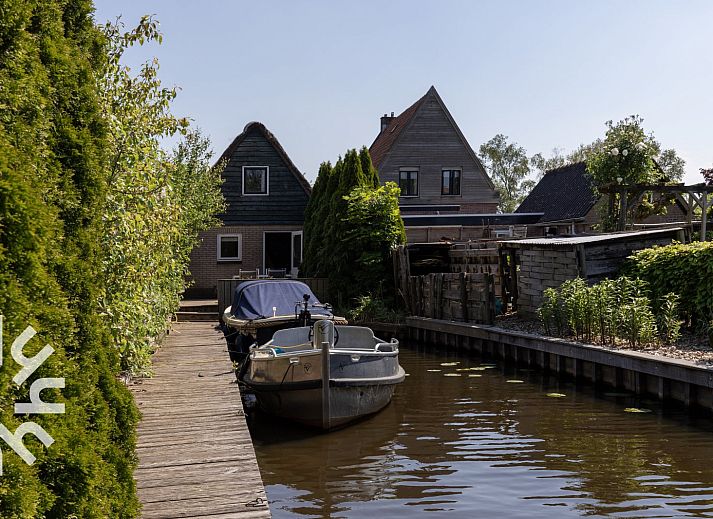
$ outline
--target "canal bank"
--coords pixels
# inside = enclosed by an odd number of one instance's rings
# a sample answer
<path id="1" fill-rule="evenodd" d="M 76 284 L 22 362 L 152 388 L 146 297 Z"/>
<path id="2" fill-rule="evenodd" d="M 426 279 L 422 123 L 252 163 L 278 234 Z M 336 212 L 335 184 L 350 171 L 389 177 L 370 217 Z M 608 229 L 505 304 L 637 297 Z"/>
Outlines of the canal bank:
<path id="1" fill-rule="evenodd" d="M 494 326 L 473 324 L 418 317 L 408 317 L 405 324 L 405 333 L 412 342 L 436 344 L 476 353 L 485 356 L 535 367 L 596 385 L 603 385 L 657 398 L 662 401 L 675 401 L 687 406 L 704 408 L 713 411 L 713 369 L 690 361 L 663 357 L 630 350 L 617 350 L 599 346 L 574 343 L 562 339 L 546 337 L 504 329 Z"/>

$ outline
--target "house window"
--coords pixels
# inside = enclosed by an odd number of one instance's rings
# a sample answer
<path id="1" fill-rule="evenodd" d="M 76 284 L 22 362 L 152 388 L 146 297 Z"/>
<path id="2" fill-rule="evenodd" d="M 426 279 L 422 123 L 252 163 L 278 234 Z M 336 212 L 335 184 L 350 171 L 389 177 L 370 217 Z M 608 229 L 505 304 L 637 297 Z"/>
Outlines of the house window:
<path id="1" fill-rule="evenodd" d="M 444 169 L 442 172 L 442 195 L 461 195 L 461 169 Z"/>
<path id="2" fill-rule="evenodd" d="M 269 168 L 266 166 L 243 166 L 243 195 L 265 195 L 269 194 Z"/>
<path id="3" fill-rule="evenodd" d="M 418 197 L 418 169 L 402 169 L 399 173 L 399 177 L 400 197 Z"/>
<path id="4" fill-rule="evenodd" d="M 217 236 L 217 261 L 241 261 L 242 257 L 242 238 L 240 234 L 225 234 Z"/>

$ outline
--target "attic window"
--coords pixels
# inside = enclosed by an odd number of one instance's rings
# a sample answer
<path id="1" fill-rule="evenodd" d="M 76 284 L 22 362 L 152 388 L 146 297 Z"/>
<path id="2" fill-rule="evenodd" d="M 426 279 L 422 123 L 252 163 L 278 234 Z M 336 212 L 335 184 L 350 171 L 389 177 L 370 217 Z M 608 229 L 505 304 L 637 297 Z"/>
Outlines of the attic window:
<path id="1" fill-rule="evenodd" d="M 243 166 L 243 180 L 242 184 L 243 190 L 243 195 L 265 195 L 269 194 L 269 166 Z"/>
<path id="2" fill-rule="evenodd" d="M 442 169 L 442 195 L 461 195 L 461 169 Z"/>
<path id="3" fill-rule="evenodd" d="M 418 169 L 413 168 L 402 168 L 399 172 L 399 179 L 400 197 L 418 197 Z"/>

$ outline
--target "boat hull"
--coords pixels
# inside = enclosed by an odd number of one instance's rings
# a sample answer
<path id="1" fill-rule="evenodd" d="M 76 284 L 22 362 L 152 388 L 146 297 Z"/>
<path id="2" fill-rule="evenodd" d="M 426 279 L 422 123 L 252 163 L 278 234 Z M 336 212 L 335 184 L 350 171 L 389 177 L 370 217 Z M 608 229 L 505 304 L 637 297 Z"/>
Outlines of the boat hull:
<path id="1" fill-rule="evenodd" d="M 266 390 L 253 387 L 260 409 L 269 414 L 297 422 L 310 427 L 328 429 L 339 427 L 359 419 L 378 412 L 390 403 L 396 384 L 403 380 L 403 375 L 389 384 L 339 385 L 339 380 L 330 381 L 329 395 L 330 401 L 329 423 L 326 427 L 323 423 L 323 395 L 321 382 L 314 384 L 318 387 L 307 388 L 285 383 L 282 389 Z"/>
<path id="2" fill-rule="evenodd" d="M 259 406 L 264 412 L 310 426 L 325 429 L 337 427 L 379 411 L 390 402 L 396 385 L 404 381 L 405 372 L 398 362 L 398 351 L 396 343 L 381 343 L 378 348 L 360 349 L 329 349 L 328 378 L 323 376 L 324 352 L 315 348 L 299 351 L 284 351 L 280 348 L 253 351 L 241 381 L 254 392 Z M 329 382 L 329 392 L 323 391 L 323 382 L 327 378 Z M 343 327 L 342 334 L 347 335 Z"/>

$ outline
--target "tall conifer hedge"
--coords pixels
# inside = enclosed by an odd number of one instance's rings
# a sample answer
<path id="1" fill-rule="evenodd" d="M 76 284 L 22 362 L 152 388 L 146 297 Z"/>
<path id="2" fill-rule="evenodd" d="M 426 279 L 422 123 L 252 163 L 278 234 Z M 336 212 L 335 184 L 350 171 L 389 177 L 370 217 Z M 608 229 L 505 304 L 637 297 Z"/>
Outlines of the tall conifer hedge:
<path id="1" fill-rule="evenodd" d="M 38 459 L 30 467 L 1 441 L 4 474 L 0 477 L 0 516 L 4 518 L 81 517 L 121 518 L 137 516 L 138 507 L 133 480 L 135 429 L 138 415 L 129 392 L 116 378 L 120 362 L 96 307 L 101 290 L 98 241 L 105 187 L 103 163 L 107 136 L 97 100 L 95 76 L 104 59 L 101 33 L 94 27 L 90 0 L 5 0 L 0 11 L 0 242 L 0 311 L 4 316 L 5 357 L 0 372 L 0 422 L 12 432 L 23 422 L 36 421 L 56 440 L 48 449 L 30 435 L 25 436 L 25 444 Z M 9 342 L 31 324 L 39 333 L 25 348 L 25 355 L 32 356 L 49 342 L 56 351 L 20 388 L 11 380 L 19 367 L 9 355 Z M 43 401 L 65 403 L 65 414 L 14 416 L 13 403 L 28 400 L 29 384 L 40 377 L 65 377 L 66 388 L 42 391 Z"/>

